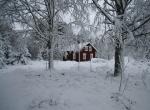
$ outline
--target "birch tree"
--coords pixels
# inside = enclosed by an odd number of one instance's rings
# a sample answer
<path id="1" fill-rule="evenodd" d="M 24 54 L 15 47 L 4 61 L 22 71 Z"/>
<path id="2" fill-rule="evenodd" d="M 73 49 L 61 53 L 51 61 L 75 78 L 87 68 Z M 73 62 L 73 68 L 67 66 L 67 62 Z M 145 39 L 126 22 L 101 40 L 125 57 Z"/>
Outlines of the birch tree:
<path id="1" fill-rule="evenodd" d="M 62 32 L 63 24 L 64 23 L 60 22 L 59 23 L 60 17 L 58 13 L 63 10 L 62 8 L 66 9 L 65 8 L 65 5 L 64 7 L 60 7 L 61 5 L 59 4 L 64 3 L 60 0 L 17 0 L 13 2 L 14 4 L 14 6 L 17 11 L 17 13 L 15 17 L 16 21 L 21 22 L 23 25 L 24 23 L 27 28 L 28 26 L 28 30 L 32 30 L 36 32 L 37 33 L 39 38 L 37 39 L 40 39 L 46 44 L 48 52 L 48 65 L 49 69 L 53 69 L 53 53 L 56 42 L 59 36 L 60 36 L 65 32 Z"/>
<path id="2" fill-rule="evenodd" d="M 134 19 L 134 16 L 136 12 L 140 7 L 134 7 L 138 5 L 133 4 L 136 2 L 138 3 L 141 1 L 139 0 L 104 0 L 104 1 L 106 5 L 107 9 L 101 6 L 99 0 L 92 0 L 93 2 L 93 3 L 98 10 L 107 20 L 107 22 L 104 22 L 110 25 L 112 25 L 112 29 L 107 30 L 112 32 L 112 36 L 110 36 L 114 39 L 115 45 L 115 59 L 114 72 L 114 76 L 122 75 L 123 73 L 124 66 L 124 62 L 123 57 L 124 47 L 126 40 L 133 40 L 136 35 L 135 34 L 138 30 L 139 29 L 149 21 L 150 17 L 149 15 L 145 16 L 141 18 L 140 16 L 138 19 L 137 15 Z M 143 15 L 142 13 L 143 11 L 139 13 L 141 17 Z M 136 21 L 134 22 L 133 22 L 135 19 L 136 17 Z M 147 1 L 142 1 L 145 2 Z M 140 24 L 139 22 L 140 20 Z M 135 9 L 137 10 L 134 10 Z"/>

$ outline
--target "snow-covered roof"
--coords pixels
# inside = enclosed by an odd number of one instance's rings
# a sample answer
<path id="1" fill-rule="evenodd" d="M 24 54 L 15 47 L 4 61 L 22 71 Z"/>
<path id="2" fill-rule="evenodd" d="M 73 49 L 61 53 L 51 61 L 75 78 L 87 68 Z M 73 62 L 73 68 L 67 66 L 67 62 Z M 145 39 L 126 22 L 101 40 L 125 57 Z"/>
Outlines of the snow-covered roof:
<path id="1" fill-rule="evenodd" d="M 92 45 L 95 50 L 98 50 L 89 42 L 84 42 L 86 43 L 75 44 L 68 46 L 63 49 L 63 51 L 77 51 L 81 50 L 81 49 L 89 44 Z"/>

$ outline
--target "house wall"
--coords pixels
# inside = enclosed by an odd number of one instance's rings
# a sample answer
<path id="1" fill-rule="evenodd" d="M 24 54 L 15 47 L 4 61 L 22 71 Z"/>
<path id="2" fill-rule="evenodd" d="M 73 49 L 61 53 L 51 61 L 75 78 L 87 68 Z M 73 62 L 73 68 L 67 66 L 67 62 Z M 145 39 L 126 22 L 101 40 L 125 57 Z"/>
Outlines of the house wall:
<path id="1" fill-rule="evenodd" d="M 90 54 L 92 53 L 93 54 L 93 58 L 97 57 L 96 56 L 96 52 L 95 48 L 93 48 L 93 46 L 89 44 L 87 45 L 88 47 L 88 51 L 85 51 L 85 48 L 82 48 L 80 51 L 80 61 L 89 61 L 90 59 Z M 76 57 L 76 59 L 73 59 L 73 51 L 69 52 L 68 50 L 68 54 L 67 59 L 62 58 L 65 60 L 70 60 L 79 61 L 79 52 L 77 52 L 75 53 Z M 86 59 L 83 59 L 83 53 L 86 53 Z M 89 46 L 91 46 L 92 47 L 92 51 L 89 51 Z"/>
<path id="2" fill-rule="evenodd" d="M 80 52 L 80 61 L 89 61 L 90 59 L 90 54 L 92 53 L 93 54 L 93 58 L 95 58 L 96 51 L 92 46 L 92 51 L 88 51 L 90 50 L 86 51 L 85 52 L 84 47 Z M 76 56 L 76 61 L 79 61 L 79 53 L 76 53 L 77 57 Z M 86 59 L 83 59 L 83 53 L 86 53 Z"/>

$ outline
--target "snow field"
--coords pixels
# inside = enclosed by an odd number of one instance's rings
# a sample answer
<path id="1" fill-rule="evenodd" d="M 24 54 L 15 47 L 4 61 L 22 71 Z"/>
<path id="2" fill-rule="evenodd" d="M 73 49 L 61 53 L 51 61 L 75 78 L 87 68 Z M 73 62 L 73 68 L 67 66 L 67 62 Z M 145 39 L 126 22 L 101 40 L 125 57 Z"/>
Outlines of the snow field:
<path id="1" fill-rule="evenodd" d="M 78 63 L 71 61 L 54 61 L 55 70 L 50 72 L 50 71 L 46 69 L 46 61 L 33 61 L 26 65 L 20 65 L 10 66 L 5 69 L 0 70 L 0 110 L 85 110 L 121 110 L 150 110 L 150 104 L 149 106 L 150 98 L 150 63 L 146 62 L 136 61 L 131 58 L 125 58 L 125 73 L 124 77 L 122 90 L 124 90 L 123 94 L 118 91 L 120 81 L 120 77 L 112 77 L 113 72 L 113 68 L 114 60 L 94 59 L 90 62 L 80 62 L 80 67 L 78 72 Z M 91 69 L 89 68 L 92 64 Z"/>

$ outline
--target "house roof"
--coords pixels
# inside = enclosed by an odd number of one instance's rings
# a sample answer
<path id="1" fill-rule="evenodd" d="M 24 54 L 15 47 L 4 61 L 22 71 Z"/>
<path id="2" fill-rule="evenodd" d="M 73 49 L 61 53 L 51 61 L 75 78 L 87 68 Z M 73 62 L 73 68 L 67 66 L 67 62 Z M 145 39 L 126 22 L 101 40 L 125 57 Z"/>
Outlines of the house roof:
<path id="1" fill-rule="evenodd" d="M 63 51 L 77 51 L 81 50 L 81 49 L 89 44 L 93 46 L 92 47 L 96 50 L 98 50 L 89 42 L 84 42 L 86 43 L 75 44 L 68 46 L 63 49 Z"/>

